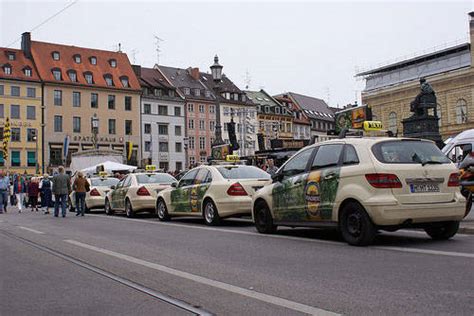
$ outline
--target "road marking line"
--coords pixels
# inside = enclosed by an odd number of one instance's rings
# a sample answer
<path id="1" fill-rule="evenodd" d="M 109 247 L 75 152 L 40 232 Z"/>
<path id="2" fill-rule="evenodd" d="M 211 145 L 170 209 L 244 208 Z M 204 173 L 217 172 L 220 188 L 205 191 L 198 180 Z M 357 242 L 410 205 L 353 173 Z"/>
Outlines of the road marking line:
<path id="1" fill-rule="evenodd" d="M 73 240 L 64 240 L 65 242 L 87 249 L 114 257 L 133 263 L 159 271 L 206 285 L 261 301 L 312 315 L 340 315 L 338 314 L 315 307 L 292 301 L 282 298 L 243 288 L 222 282 L 206 278 L 201 276 L 178 270 L 123 254 L 90 245 Z"/>
<path id="2" fill-rule="evenodd" d="M 199 226 L 180 224 L 166 223 L 148 220 L 134 219 L 115 217 L 108 217 L 114 219 L 126 221 L 133 221 L 141 223 L 146 223 L 171 227 L 176 226 L 185 228 L 189 228 L 209 231 L 213 231 L 246 235 L 263 238 L 265 237 L 270 238 L 283 239 L 299 241 L 303 241 L 322 244 L 346 246 L 344 242 L 314 239 L 310 239 L 303 237 L 269 234 L 261 234 L 254 232 L 242 231 L 218 228 L 203 227 Z M 393 251 L 435 255 L 452 256 L 457 257 L 474 258 L 474 254 L 458 252 L 449 252 L 432 250 L 417 248 L 411 248 L 375 246 L 371 246 L 367 248 Z M 93 216 L 104 217 L 100 215 L 91 215 Z"/>
<path id="3" fill-rule="evenodd" d="M 406 229 L 400 229 L 400 230 L 393 232 L 384 232 L 384 234 L 388 234 L 405 233 L 411 233 L 425 236 L 426 238 L 427 234 L 423 231 L 421 231 Z M 469 237 L 472 235 L 458 233 L 454 236 L 459 237 Z"/>
<path id="4" fill-rule="evenodd" d="M 25 230 L 38 234 L 44 234 L 46 233 L 37 230 L 21 226 L 17 226 L 21 229 Z"/>
<path id="5" fill-rule="evenodd" d="M 390 247 L 376 246 L 370 248 L 373 248 L 386 250 L 395 251 L 414 253 L 428 254 L 435 255 L 450 256 L 459 257 L 470 258 L 474 258 L 474 253 L 451 252 L 434 250 L 415 248 Z"/>

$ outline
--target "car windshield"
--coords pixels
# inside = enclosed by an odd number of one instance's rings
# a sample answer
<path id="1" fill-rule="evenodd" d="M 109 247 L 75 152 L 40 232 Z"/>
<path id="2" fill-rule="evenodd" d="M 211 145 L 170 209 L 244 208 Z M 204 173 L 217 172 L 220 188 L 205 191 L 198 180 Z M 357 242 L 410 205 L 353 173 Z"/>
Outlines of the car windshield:
<path id="1" fill-rule="evenodd" d="M 91 186 L 105 186 L 109 187 L 117 184 L 120 181 L 116 178 L 95 178 L 91 179 Z"/>
<path id="2" fill-rule="evenodd" d="M 440 164 L 449 163 L 450 161 L 433 142 L 414 140 L 402 140 L 400 141 L 388 141 L 379 143 L 373 146 L 372 150 L 377 160 L 384 163 L 423 164 Z"/>
<path id="3" fill-rule="evenodd" d="M 177 181 L 175 178 L 165 173 L 157 173 L 155 174 L 145 174 L 137 175 L 137 182 L 140 184 L 170 184 Z"/>
<path id="4" fill-rule="evenodd" d="M 258 168 L 251 166 L 229 166 L 227 167 L 217 167 L 218 170 L 225 179 L 269 179 L 272 177 L 268 173 Z"/>

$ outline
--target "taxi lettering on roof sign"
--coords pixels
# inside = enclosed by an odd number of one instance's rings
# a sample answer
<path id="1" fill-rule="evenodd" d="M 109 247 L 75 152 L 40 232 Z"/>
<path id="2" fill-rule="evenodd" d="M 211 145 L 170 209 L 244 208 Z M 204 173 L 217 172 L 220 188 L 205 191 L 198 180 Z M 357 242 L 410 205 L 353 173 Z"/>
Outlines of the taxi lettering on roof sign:
<path id="1" fill-rule="evenodd" d="M 100 171 L 102 172 L 99 172 L 99 176 L 102 177 L 107 177 L 108 175 L 108 173 L 104 171 Z"/>
<path id="2" fill-rule="evenodd" d="M 363 126 L 364 128 L 364 130 L 368 131 L 381 130 L 382 128 L 382 123 L 379 121 L 365 121 Z"/>
<path id="3" fill-rule="evenodd" d="M 227 155 L 226 157 L 226 161 L 229 162 L 235 162 L 239 161 L 239 156 L 237 155 Z"/>
<path id="4" fill-rule="evenodd" d="M 156 169 L 156 165 L 146 165 L 145 170 L 148 171 L 155 171 Z"/>

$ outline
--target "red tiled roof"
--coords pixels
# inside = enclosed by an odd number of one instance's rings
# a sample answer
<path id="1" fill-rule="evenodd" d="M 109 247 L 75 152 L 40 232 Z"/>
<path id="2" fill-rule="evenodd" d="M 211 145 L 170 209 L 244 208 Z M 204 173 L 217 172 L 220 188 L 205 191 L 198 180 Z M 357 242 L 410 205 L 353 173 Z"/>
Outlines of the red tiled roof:
<path id="1" fill-rule="evenodd" d="M 12 79 L 34 81 L 40 81 L 37 71 L 33 64 L 31 60 L 26 57 L 21 50 L 16 49 L 4 48 L 0 48 L 0 78 L 5 79 Z M 11 65 L 12 71 L 10 75 L 5 74 L 3 67 L 6 65 Z M 31 77 L 25 76 L 24 70 L 27 66 L 30 68 L 32 73 Z M 11 51 L 15 56 L 15 60 L 9 60 L 8 55 Z"/>
<path id="2" fill-rule="evenodd" d="M 34 61 L 42 80 L 47 82 L 64 83 L 75 85 L 84 85 L 90 87 L 99 87 L 112 89 L 141 90 L 140 85 L 127 56 L 125 53 L 63 45 L 36 41 L 31 41 L 31 49 Z M 58 67 L 61 71 L 62 81 L 55 80 L 51 70 Z M 68 70 L 72 70 L 76 71 L 77 77 L 77 82 L 72 82 L 67 74 Z M 93 84 L 88 84 L 83 75 L 87 72 L 91 72 L 93 76 Z M 109 73 L 113 79 L 114 86 L 107 86 L 104 76 Z M 129 84 L 129 88 L 124 88 L 120 79 L 123 76 L 128 77 Z M 60 56 L 59 60 L 54 60 L 52 56 L 53 52 L 59 52 Z M 77 63 L 73 60 L 75 55 L 80 55 L 81 59 L 81 63 Z M 96 57 L 97 61 L 96 65 L 91 64 L 90 57 Z M 111 60 L 116 60 L 116 68 L 112 67 L 109 62 Z"/>

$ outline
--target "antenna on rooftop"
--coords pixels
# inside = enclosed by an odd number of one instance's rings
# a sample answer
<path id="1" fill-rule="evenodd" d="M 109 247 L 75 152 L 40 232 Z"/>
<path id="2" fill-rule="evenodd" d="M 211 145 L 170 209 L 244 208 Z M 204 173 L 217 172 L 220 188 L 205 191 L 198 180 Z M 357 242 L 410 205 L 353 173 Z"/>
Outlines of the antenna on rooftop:
<path id="1" fill-rule="evenodd" d="M 139 52 L 135 49 L 133 49 L 132 51 L 131 49 L 132 61 L 134 65 L 136 62 L 136 54 Z"/>
<path id="2" fill-rule="evenodd" d="M 329 106 L 330 102 L 330 89 L 327 85 L 324 89 L 326 94 L 326 99 L 327 99 L 326 101 Z"/>
<path id="3" fill-rule="evenodd" d="M 118 52 L 121 52 L 121 43 L 118 43 Z"/>
<path id="4" fill-rule="evenodd" d="M 157 60 L 157 64 L 160 64 L 160 55 L 161 51 L 160 46 L 160 42 L 165 41 L 159 37 L 155 35 L 154 34 L 155 41 Z"/>
<path id="5" fill-rule="evenodd" d="M 251 77 L 249 72 L 247 68 L 245 75 L 244 81 L 245 85 L 245 89 L 248 90 L 250 86 L 251 82 Z"/>

